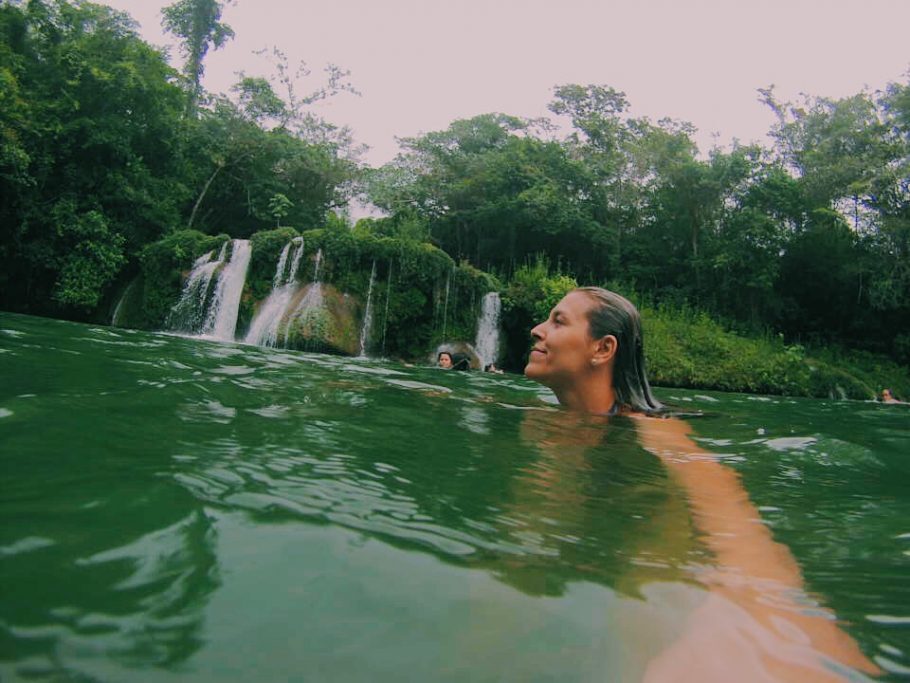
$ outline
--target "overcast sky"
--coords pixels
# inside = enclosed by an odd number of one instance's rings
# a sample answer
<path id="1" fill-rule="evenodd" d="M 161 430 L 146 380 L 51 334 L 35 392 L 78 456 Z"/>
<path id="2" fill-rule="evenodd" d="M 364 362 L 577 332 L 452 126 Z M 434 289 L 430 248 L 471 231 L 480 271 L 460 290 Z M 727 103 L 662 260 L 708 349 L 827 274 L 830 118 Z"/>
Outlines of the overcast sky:
<path id="1" fill-rule="evenodd" d="M 240 0 L 225 8 L 224 19 L 236 32 L 235 40 L 207 57 L 205 87 L 225 93 L 236 80 L 236 72 L 267 76 L 272 68 L 253 52 L 277 46 L 295 63 L 304 59 L 314 72 L 308 81 L 315 87 L 322 67 L 329 61 L 351 71 L 351 81 L 363 96 L 343 94 L 317 110 L 332 123 L 350 125 L 356 140 L 372 147 L 364 159 L 375 166 L 391 159 L 398 150 L 395 138 L 446 128 L 454 120 L 492 111 L 530 117 L 545 115 L 555 84 L 606 84 L 627 93 L 633 115 L 658 119 L 665 116 L 691 121 L 699 130 L 697 141 L 704 152 L 717 133 L 719 142 L 762 140 L 774 118 L 757 99 L 756 89 L 774 84 L 781 98 L 794 99 L 801 92 L 835 98 L 853 94 L 864 88 L 881 89 L 890 81 L 905 81 L 910 62 L 906 27 L 910 26 L 910 0 L 550 0 L 307 0 Z M 107 4 L 130 13 L 141 25 L 142 37 L 158 46 L 170 43 L 160 30 L 160 8 L 171 3 L 160 0 L 108 0 Z M 181 65 L 179 54 L 172 49 L 172 64 Z"/>

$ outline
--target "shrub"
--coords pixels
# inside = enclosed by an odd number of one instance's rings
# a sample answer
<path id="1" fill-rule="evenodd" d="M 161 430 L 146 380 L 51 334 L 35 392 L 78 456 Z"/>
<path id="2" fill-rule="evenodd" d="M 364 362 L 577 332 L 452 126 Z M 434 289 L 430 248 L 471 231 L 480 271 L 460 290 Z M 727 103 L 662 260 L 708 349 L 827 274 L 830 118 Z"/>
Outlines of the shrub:
<path id="1" fill-rule="evenodd" d="M 578 286 L 577 282 L 571 277 L 558 273 L 550 275 L 548 262 L 542 257 L 538 257 L 534 264 L 529 264 L 516 269 L 503 294 L 503 307 L 502 320 L 506 351 L 503 360 L 503 366 L 519 371 L 525 365 L 530 344 L 529 333 L 533 326 L 547 318 L 551 310 L 565 294 Z"/>

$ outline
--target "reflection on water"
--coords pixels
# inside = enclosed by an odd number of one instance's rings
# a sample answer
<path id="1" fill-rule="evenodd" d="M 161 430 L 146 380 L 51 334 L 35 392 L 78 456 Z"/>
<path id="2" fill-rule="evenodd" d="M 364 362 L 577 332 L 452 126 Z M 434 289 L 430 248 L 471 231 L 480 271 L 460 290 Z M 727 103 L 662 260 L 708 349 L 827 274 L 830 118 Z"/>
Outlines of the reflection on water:
<path id="1" fill-rule="evenodd" d="M 191 656 L 202 644 L 200 634 L 207 597 L 220 585 L 215 547 L 216 535 L 208 517 L 184 494 L 166 485 L 134 487 L 128 481 L 119 492 L 85 478 L 49 476 L 39 486 L 4 488 L 4 539 L 22 536 L 0 550 L 4 591 L 0 643 L 3 659 L 15 661 L 18 675 L 30 677 L 70 677 L 81 671 L 80 660 L 102 658 L 128 666 L 170 666 Z M 21 469 L 14 478 L 22 481 Z"/>
<path id="2" fill-rule="evenodd" d="M 189 679 L 488 679 L 639 680 L 650 661 L 673 644 L 707 594 L 698 574 L 713 561 L 687 505 L 686 495 L 658 458 L 643 450 L 632 419 L 578 419 L 546 404 L 541 390 L 521 378 L 445 372 L 371 361 L 265 349 L 0 315 L 0 449 L 4 524 L 0 530 L 0 673 L 16 678 Z M 835 611 L 864 649 L 891 676 L 910 666 L 910 527 L 906 494 L 909 411 L 896 407 L 669 391 L 662 398 L 709 414 L 695 422 L 697 442 L 738 471 L 763 520 L 797 557 L 812 596 Z"/>

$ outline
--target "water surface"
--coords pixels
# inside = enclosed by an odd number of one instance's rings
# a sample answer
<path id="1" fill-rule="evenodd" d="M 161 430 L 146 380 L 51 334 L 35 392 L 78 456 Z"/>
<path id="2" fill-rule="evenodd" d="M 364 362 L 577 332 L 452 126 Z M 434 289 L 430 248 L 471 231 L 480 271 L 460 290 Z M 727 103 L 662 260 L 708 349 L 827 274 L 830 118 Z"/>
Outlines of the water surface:
<path id="1" fill-rule="evenodd" d="M 293 352 L 0 314 L 0 587 L 0 676 L 5 680 L 482 680 L 639 681 L 649 661 L 674 643 L 707 592 L 698 574 L 713 561 L 680 489 L 659 460 L 642 449 L 632 420 L 617 418 L 608 424 L 569 422 L 546 391 L 520 377 L 448 372 L 393 363 Z M 698 443 L 736 471 L 775 538 L 787 545 L 801 567 L 811 604 L 826 607 L 891 680 L 910 673 L 910 410 L 905 407 L 659 389 L 660 398 L 706 416 L 691 420 Z"/>

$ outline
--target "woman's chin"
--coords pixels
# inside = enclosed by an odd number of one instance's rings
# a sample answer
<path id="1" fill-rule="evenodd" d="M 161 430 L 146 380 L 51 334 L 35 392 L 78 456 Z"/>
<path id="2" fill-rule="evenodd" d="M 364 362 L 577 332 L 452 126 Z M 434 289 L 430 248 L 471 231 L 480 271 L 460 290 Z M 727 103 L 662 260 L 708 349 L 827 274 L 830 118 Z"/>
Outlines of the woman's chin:
<path id="1" fill-rule="evenodd" d="M 524 370 L 524 373 L 527 378 L 540 382 L 542 382 L 546 374 L 545 369 L 541 363 L 530 360 L 527 364 Z"/>

